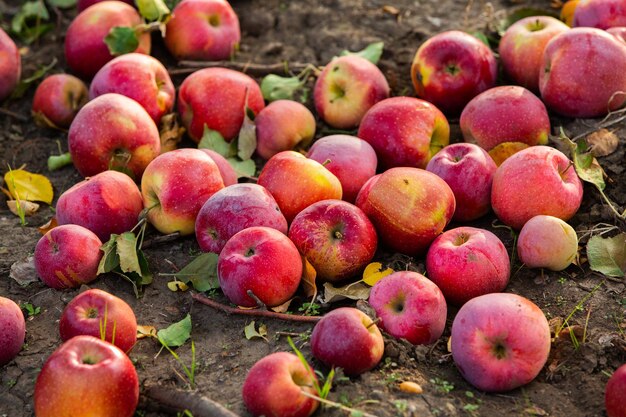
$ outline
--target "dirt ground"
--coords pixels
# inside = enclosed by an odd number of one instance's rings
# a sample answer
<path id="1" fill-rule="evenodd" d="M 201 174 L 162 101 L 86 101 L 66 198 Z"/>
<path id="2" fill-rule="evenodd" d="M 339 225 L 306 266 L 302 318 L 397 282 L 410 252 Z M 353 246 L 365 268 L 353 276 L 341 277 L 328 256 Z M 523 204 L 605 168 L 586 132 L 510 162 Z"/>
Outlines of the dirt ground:
<path id="1" fill-rule="evenodd" d="M 414 347 L 387 337 L 384 359 L 374 370 L 352 379 L 340 378 L 328 398 L 378 416 L 559 416 L 576 417 L 604 415 L 603 395 L 608 376 L 626 360 L 626 341 L 624 337 L 626 294 L 623 280 L 610 279 L 590 271 L 586 262 L 559 273 L 523 268 L 516 261 L 508 291 L 526 296 L 538 305 L 550 320 L 574 313 L 570 323 L 586 327 L 586 337 L 575 350 L 568 336 L 554 343 L 548 363 L 533 383 L 505 394 L 485 394 L 474 389 L 459 376 L 445 345 L 456 310 L 449 308 L 447 331 L 436 345 Z M 550 8 L 550 1 L 406 0 L 388 2 L 381 0 L 325 0 L 306 2 L 282 0 L 231 1 L 240 18 L 243 36 L 237 62 L 277 63 L 286 60 L 323 65 L 343 49 L 358 50 L 373 42 L 383 40 L 386 46 L 380 65 L 390 83 L 394 95 L 414 95 L 408 71 L 416 48 L 430 35 L 449 29 L 477 30 L 520 5 Z M 295 341 L 313 366 L 325 373 L 329 370 L 311 357 L 307 339 L 313 325 L 268 319 L 256 319 L 268 327 L 268 340 L 246 340 L 243 329 L 252 319 L 227 315 L 193 301 L 189 293 L 172 293 L 165 285 L 171 279 L 158 273 L 171 273 L 187 264 L 200 252 L 193 236 L 145 249 L 155 280 L 137 300 L 130 285 L 113 274 L 102 276 L 91 285 L 118 295 L 133 307 L 139 323 L 163 328 L 191 313 L 198 366 L 194 395 L 210 397 L 237 414 L 247 416 L 240 392 L 247 370 L 262 357 L 274 351 L 290 351 L 287 341 L 278 332 L 296 333 Z M 26 345 L 16 359 L 0 369 L 0 416 L 19 417 L 33 415 L 33 391 L 36 377 L 45 359 L 59 346 L 58 321 L 64 307 L 81 290 L 55 291 L 38 282 L 22 287 L 9 277 L 11 265 L 31 254 L 40 235 L 37 229 L 53 215 L 53 209 L 45 207 L 22 227 L 6 207 L 6 197 L 0 198 L 0 295 L 41 308 L 40 313 L 27 319 Z M 46 174 L 54 184 L 55 198 L 81 179 L 72 166 L 50 173 L 45 166 L 48 155 L 67 150 L 66 134 L 35 126 L 30 117 L 33 88 L 22 99 L 5 102 L 2 107 L 17 115 L 0 114 L 0 172 L 24 164 L 29 171 Z M 160 352 L 155 340 L 140 340 L 130 354 L 141 380 L 142 391 L 154 385 L 189 389 L 181 367 L 168 352 Z M 75 11 L 60 11 L 53 18 L 57 26 L 41 40 L 30 46 L 23 56 L 23 73 L 26 77 L 55 57 L 59 61 L 52 72 L 64 72 L 63 35 Z M 624 231 L 626 226 L 611 216 L 596 190 L 586 184 L 583 205 L 571 222 L 584 244 L 592 231 L 614 226 Z M 617 151 L 599 160 L 608 175 L 607 195 L 621 207 L 626 206 L 626 125 L 614 125 L 621 142 Z M 554 134 L 561 125 L 570 136 L 593 129 L 598 120 L 569 120 L 552 117 Z M 498 235 L 512 253 L 513 239 L 507 229 L 493 228 L 493 214 L 471 225 L 486 228 Z M 380 250 L 375 259 L 386 261 L 396 259 L 396 266 L 423 271 L 424 259 L 397 258 Z M 170 415 L 144 400 L 135 415 L 150 417 Z M 417 382 L 425 389 L 422 395 L 408 394 L 398 390 L 398 382 L 405 380 Z M 6 24 L 22 2 L 0 0 L 0 11 Z M 173 69 L 176 65 L 155 35 L 155 55 Z M 176 350 L 184 363 L 191 364 L 191 351 L 189 343 Z M 349 413 L 325 407 L 315 415 L 344 416 Z M 452 141 L 461 141 L 457 120 L 452 120 Z M 324 135 L 330 130 L 320 122 L 317 137 Z M 177 86 L 185 76 L 174 77 Z M 323 312 L 334 306 L 321 306 Z"/>

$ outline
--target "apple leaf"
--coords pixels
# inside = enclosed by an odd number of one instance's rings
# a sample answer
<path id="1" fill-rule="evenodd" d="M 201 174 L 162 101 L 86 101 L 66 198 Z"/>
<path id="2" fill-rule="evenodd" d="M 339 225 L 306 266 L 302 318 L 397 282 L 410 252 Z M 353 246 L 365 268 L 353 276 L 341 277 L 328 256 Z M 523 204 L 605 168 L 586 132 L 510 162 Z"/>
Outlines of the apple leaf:
<path id="1" fill-rule="evenodd" d="M 222 135 L 218 131 L 210 129 L 205 124 L 202 138 L 198 144 L 198 149 L 209 149 L 214 151 L 226 158 L 234 157 L 237 153 L 237 150 L 233 143 L 227 142 Z"/>
<path id="2" fill-rule="evenodd" d="M 41 67 L 33 73 L 30 77 L 22 78 L 19 82 L 17 86 L 11 95 L 11 98 L 21 98 L 32 84 L 36 81 L 45 76 L 57 63 L 57 59 L 54 57 L 50 64 L 45 66 Z"/>
<path id="3" fill-rule="evenodd" d="M 39 281 L 39 279 L 35 268 L 33 255 L 28 257 L 24 258 L 13 263 L 10 268 L 10 272 L 9 276 L 14 280 L 21 286 L 25 286 L 33 282 Z"/>
<path id="4" fill-rule="evenodd" d="M 22 6 L 19 12 L 15 14 L 11 21 L 11 31 L 22 39 L 25 43 L 30 44 L 55 27 L 51 24 L 42 22 L 49 20 L 50 16 L 45 4 L 41 1 L 26 1 Z"/>
<path id="5" fill-rule="evenodd" d="M 384 268 L 380 262 L 374 262 L 367 265 L 363 273 L 362 281 L 366 284 L 370 286 L 374 286 L 378 281 L 394 272 L 394 270 L 390 268 Z"/>
<path id="6" fill-rule="evenodd" d="M 104 254 L 100 261 L 97 272 L 97 276 L 103 273 L 113 272 L 112 271 L 119 266 L 120 261 L 116 246 L 117 246 L 116 240 L 119 235 L 115 234 L 111 234 L 110 239 L 100 247 L 100 250 L 104 252 Z"/>
<path id="7" fill-rule="evenodd" d="M 330 283 L 324 283 L 324 295 L 323 302 L 326 304 L 346 299 L 359 300 L 368 300 L 371 288 L 360 280 L 355 283 L 353 283 L 340 287 L 335 287 Z"/>
<path id="8" fill-rule="evenodd" d="M 244 112 L 244 120 L 238 136 L 237 147 L 237 156 L 243 161 L 249 160 L 255 151 L 257 146 L 256 127 L 254 120 L 254 113 L 247 106 Z"/>
<path id="9" fill-rule="evenodd" d="M 54 7 L 63 8 L 69 8 L 74 6 L 77 4 L 77 0 L 46 0 L 48 4 Z"/>
<path id="10" fill-rule="evenodd" d="M 219 282 L 217 276 L 217 265 L 218 255 L 214 253 L 203 253 L 194 259 L 187 265 L 178 272 L 174 274 L 175 278 L 185 283 L 189 283 L 190 281 L 196 291 L 204 292 L 213 289 L 219 288 Z"/>
<path id="11" fill-rule="evenodd" d="M 137 246 L 137 238 L 133 232 L 127 232 L 120 235 L 112 234 L 109 240 L 99 248 L 104 252 L 104 254 L 99 264 L 97 274 L 113 272 L 130 282 L 133 287 L 136 297 L 138 297 L 142 287 L 151 283 L 153 278 L 143 251 Z"/>
<path id="12" fill-rule="evenodd" d="M 177 347 L 181 346 L 190 338 L 192 327 L 191 317 L 188 313 L 183 320 L 172 324 L 166 328 L 158 331 L 157 336 L 160 342 L 167 347 Z"/>
<path id="13" fill-rule="evenodd" d="M 39 208 L 39 204 L 24 200 L 8 200 L 7 205 L 10 211 L 17 216 L 21 217 L 24 216 L 28 217 L 33 215 L 37 212 Z M 24 225 L 25 223 L 24 219 L 23 221 Z"/>
<path id="14" fill-rule="evenodd" d="M 383 42 L 377 42 L 370 44 L 362 50 L 357 52 L 352 52 L 347 50 L 343 50 L 340 54 L 340 56 L 352 55 L 356 55 L 366 59 L 374 64 L 377 64 L 381 57 L 383 52 L 384 44 Z"/>
<path id="15" fill-rule="evenodd" d="M 119 26 L 111 28 L 111 29 L 104 39 L 104 41 L 108 48 L 111 55 L 116 56 L 132 52 L 136 50 L 139 45 L 139 40 L 135 29 L 131 27 Z"/>
<path id="16" fill-rule="evenodd" d="M 163 153 L 176 149 L 178 143 L 181 141 L 185 131 L 185 128 L 180 126 L 176 113 L 170 113 L 162 117 L 159 131 L 161 146 L 161 153 Z"/>
<path id="17" fill-rule="evenodd" d="M 253 321 L 244 327 L 244 333 L 247 340 L 250 340 L 254 338 L 261 338 L 268 342 L 267 335 L 267 327 L 263 324 L 259 325 L 258 330 L 255 327 L 255 321 Z"/>
<path id="18" fill-rule="evenodd" d="M 7 186 L 10 193 L 15 200 L 36 201 L 40 201 L 51 205 L 53 198 L 53 190 L 52 185 L 49 179 L 43 175 L 31 173 L 21 169 L 16 170 L 9 170 L 4 176 L 4 181 Z"/>
<path id="19" fill-rule="evenodd" d="M 588 182 L 596 186 L 601 191 L 605 189 L 604 172 L 590 150 L 585 140 L 579 140 L 578 142 L 574 142 L 567 137 L 561 128 L 560 140 L 569 147 L 571 155 L 576 172 L 581 180 Z"/>
<path id="20" fill-rule="evenodd" d="M 179 291 L 183 292 L 188 290 L 189 288 L 186 283 L 183 282 L 178 280 L 174 280 L 167 283 L 167 286 L 170 291 L 175 292 Z"/>
<path id="21" fill-rule="evenodd" d="M 282 77 L 275 74 L 269 74 L 263 78 L 260 85 L 263 97 L 269 102 L 286 99 L 293 100 L 296 92 L 304 88 L 306 78 L 303 80 L 297 76 L 289 77 Z"/>
<path id="22" fill-rule="evenodd" d="M 256 165 L 254 161 L 250 159 L 243 161 L 237 158 L 227 158 L 227 160 L 236 172 L 238 178 L 247 177 L 253 177 L 256 173 Z"/>
<path id="23" fill-rule="evenodd" d="M 170 10 L 163 0 L 135 0 L 141 16 L 145 18 L 147 21 L 151 21 L 166 22 L 169 18 L 171 14 Z"/>
<path id="24" fill-rule="evenodd" d="M 137 339 L 147 338 L 148 337 L 152 337 L 156 338 L 157 336 L 157 331 L 155 327 L 150 325 L 138 325 L 137 328 Z"/>
<path id="25" fill-rule="evenodd" d="M 41 235 L 44 235 L 49 231 L 58 226 L 57 218 L 54 215 L 48 222 L 38 227 L 37 229 Z"/>
<path id="26" fill-rule="evenodd" d="M 122 272 L 135 272 L 141 274 L 141 269 L 137 252 L 137 238 L 133 232 L 126 232 L 116 237 L 116 250 L 120 260 L 120 268 Z"/>
<path id="27" fill-rule="evenodd" d="M 590 150 L 594 156 L 599 157 L 607 156 L 615 152 L 619 144 L 619 137 L 613 132 L 603 128 L 588 135 L 585 139 L 590 148 Z"/>
<path id="28" fill-rule="evenodd" d="M 592 270 L 596 271 L 608 276 L 615 277 L 624 277 L 626 273 L 626 233 L 623 232 L 610 238 L 604 238 L 600 236 L 594 236 L 589 239 L 586 250 L 589 263 Z"/>

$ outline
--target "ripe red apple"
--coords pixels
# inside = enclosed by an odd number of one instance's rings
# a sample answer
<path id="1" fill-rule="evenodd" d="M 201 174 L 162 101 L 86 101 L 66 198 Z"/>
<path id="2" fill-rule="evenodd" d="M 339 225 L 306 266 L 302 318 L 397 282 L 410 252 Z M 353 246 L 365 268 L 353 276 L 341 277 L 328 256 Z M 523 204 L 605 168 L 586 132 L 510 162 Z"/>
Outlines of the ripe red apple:
<path id="1" fill-rule="evenodd" d="M 175 89 L 166 68 L 156 59 L 148 55 L 136 53 L 130 53 L 119 56 L 105 64 L 96 74 L 91 83 L 89 93 L 90 100 L 107 93 L 117 93 L 133 99 L 143 107 L 158 126 L 163 115 L 171 112 L 174 104 L 175 94 Z"/>
<path id="2" fill-rule="evenodd" d="M 307 417 L 314 413 L 319 405 L 318 401 L 303 395 L 302 390 L 312 395 L 318 395 L 313 385 L 317 379 L 313 370 L 307 363 L 306 367 L 296 355 L 286 352 L 275 352 L 256 362 L 249 371 L 245 379 L 242 390 L 242 395 L 245 406 L 254 416 L 277 417 Z"/>
<path id="3" fill-rule="evenodd" d="M 377 66 L 366 59 L 356 55 L 348 55 L 335 58 L 324 67 L 315 84 L 313 97 L 317 113 L 330 126 L 340 129 L 351 129 L 357 127 L 365 113 L 376 103 L 389 97 L 389 88 L 386 78 Z"/>
<path id="4" fill-rule="evenodd" d="M 315 268 L 318 278 L 324 281 L 334 282 L 355 276 L 358 272 L 362 271 L 375 255 L 377 244 L 377 236 L 374 227 L 365 214 L 357 207 L 347 202 L 340 200 L 324 200 L 315 203 L 301 211 L 294 219 L 289 229 L 289 237 L 294 243 L 300 252 L 311 264 Z"/>
<path id="5" fill-rule="evenodd" d="M 461 112 L 460 125 L 465 142 L 475 143 L 488 151 L 500 144 L 506 142 L 522 142 L 531 146 L 547 144 L 550 131 L 550 122 L 546 108 L 540 99 L 528 90 L 518 86 L 500 86 L 488 90 L 473 98 Z"/>
<path id="6" fill-rule="evenodd" d="M 614 36 L 619 40 L 625 42 L 626 42 L 626 26 L 616 26 L 618 27 L 613 27 L 606 30 L 607 32 L 608 33 Z"/>
<path id="7" fill-rule="evenodd" d="M 250 227 L 235 234 L 225 245 L 219 255 L 218 264 L 218 275 L 220 286 L 226 296 L 232 303 L 245 307 L 254 307 L 258 304 L 246 293 L 250 291 L 268 307 L 278 306 L 289 300 L 295 293 L 300 283 L 303 267 L 300 255 L 296 247 L 286 235 L 275 229 L 267 227 Z"/>
<path id="8" fill-rule="evenodd" d="M 103 417 L 132 417 L 138 403 L 139 391 L 139 383 L 137 374 L 132 362 L 124 352 L 115 346 L 92 336 L 83 336 L 73 337 L 55 350 L 45 362 L 37 378 L 34 393 L 35 413 L 36 417 L 57 417 L 61 416 L 84 417 L 96 416 Z"/>
<path id="9" fill-rule="evenodd" d="M 424 252 L 433 240 L 440 234 L 451 219 L 455 210 L 455 199 L 452 191 L 445 181 L 434 174 L 418 168 L 399 167 L 390 169 L 381 174 L 370 179 L 363 187 L 356 200 L 356 205 L 363 210 L 373 223 L 380 239 L 389 249 L 409 255 L 416 255 Z"/>
<path id="10" fill-rule="evenodd" d="M 77 3 L 77 8 L 80 13 L 82 11 L 94 4 L 106 0 L 78 0 Z M 118 1 L 122 1 L 131 5 L 135 5 L 133 0 L 120 0 Z"/>
<path id="11" fill-rule="evenodd" d="M 548 359 L 551 341 L 549 324 L 540 308 L 529 300 L 516 294 L 502 293 L 492 293 L 473 298 L 462 306 L 454 320 L 451 332 L 451 348 L 454 361 L 462 376 L 479 390 L 490 392 L 500 392 L 512 390 L 528 383 L 536 377 Z"/>
<path id="12" fill-rule="evenodd" d="M 444 180 L 453 191 L 456 203 L 456 209 L 452 220 L 464 222 L 477 219 L 488 213 L 491 207 L 491 189 L 493 179 L 497 166 L 489 154 L 482 148 L 474 144 L 466 143 L 456 143 L 445 147 L 432 158 L 427 165 L 426 170 L 435 174 Z"/>
<path id="13" fill-rule="evenodd" d="M 493 209 L 498 218 L 506 224 L 518 230 L 531 218 L 540 214 L 551 215 L 568 221 L 576 212 L 581 204 L 583 192 L 582 184 L 570 160 L 561 152 L 553 148 L 545 146 L 533 146 L 516 153 L 504 161 L 496 171 L 493 181 L 491 199 Z"/>
<path id="14" fill-rule="evenodd" d="M 373 369 L 380 361 L 384 352 L 384 342 L 380 331 L 375 323 L 365 314 L 359 310 L 349 307 L 340 307 L 328 313 L 315 325 L 311 337 L 311 351 L 314 357 L 328 366 L 341 367 L 346 375 L 355 376 Z"/>
<path id="15" fill-rule="evenodd" d="M 412 63 L 411 74 L 414 86 L 418 96 L 432 103 L 448 115 L 458 115 L 467 103 L 476 95 L 494 86 L 496 82 L 497 70 L 497 64 L 494 56 L 489 47 L 472 35 L 456 30 L 440 33 L 428 39 L 418 49 Z"/>
<path id="16" fill-rule="evenodd" d="M 79 335 L 89 335 L 106 340 L 108 342 L 113 344 L 125 352 L 129 352 L 136 342 L 137 330 L 137 324 L 134 312 L 124 300 L 99 289 L 90 289 L 74 297 L 66 306 L 61 316 L 59 323 L 60 337 L 64 341 Z"/>
<path id="17" fill-rule="evenodd" d="M 68 189 L 59 198 L 56 207 L 56 217 L 59 225 L 68 224 L 77 224 L 90 230 L 96 234 L 100 240 L 104 242 L 108 241 L 112 233 L 119 234 L 130 230 L 137 224 L 139 215 L 143 208 L 142 197 L 137 185 L 125 174 L 115 171 L 105 171 L 76 184 Z"/>
<path id="18" fill-rule="evenodd" d="M 573 227 L 557 217 L 542 215 L 537 215 L 526 222 L 522 228 L 517 240 L 517 251 L 520 261 L 529 268 L 546 268 L 555 271 L 561 271 L 568 267 L 576 258 L 578 251 L 578 240 L 577 235 Z"/>
<path id="19" fill-rule="evenodd" d="M 271 227 L 287 235 L 288 225 L 275 200 L 265 188 L 257 184 L 242 183 L 233 185 L 222 189 L 213 194 L 203 205 L 198 214 L 195 225 L 196 237 L 201 250 L 219 254 L 228 240 L 238 232 L 247 228 L 255 226 Z"/>
<path id="20" fill-rule="evenodd" d="M 96 97 L 81 108 L 70 127 L 68 135 L 68 146 L 74 165 L 81 175 L 88 177 L 110 169 L 121 170 L 134 178 L 139 181 L 147 164 L 160 154 L 160 139 L 159 132 L 154 122 L 144 108 L 136 101 L 123 95 L 111 93 Z"/>
<path id="21" fill-rule="evenodd" d="M 147 167 L 141 182 L 141 190 L 144 206 L 147 210 L 148 221 L 160 232 L 166 234 L 178 232 L 182 235 L 194 234 L 196 218 L 203 204 L 215 193 L 225 187 L 219 169 L 213 160 L 205 153 L 197 149 L 184 148 L 167 152 L 154 159 Z"/>
<path id="22" fill-rule="evenodd" d="M 621 0 L 580 0 L 576 6 L 573 19 L 573 27 L 593 27 L 601 29 L 606 29 L 619 26 L 626 26 L 626 4 Z"/>
<path id="23" fill-rule="evenodd" d="M 375 175 L 378 162 L 376 153 L 370 144 L 363 140 L 354 136 L 339 134 L 320 138 L 314 142 L 306 156 L 322 164 L 339 179 L 342 187 L 343 200 L 351 203 L 355 202 L 357 194 L 366 181 Z"/>
<path id="24" fill-rule="evenodd" d="M 218 131 L 228 142 L 238 135 L 244 120 L 244 112 L 246 104 L 257 115 L 265 106 L 263 97 L 259 86 L 252 78 L 243 73 L 229 69 L 219 67 L 202 69 L 193 73 L 184 80 L 180 87 L 178 95 L 178 111 L 190 137 L 198 143 L 203 135 L 205 125 L 210 129 Z"/>
<path id="25" fill-rule="evenodd" d="M 626 406 L 624 402 L 624 393 L 626 390 L 626 365 L 622 365 L 613 373 L 606 385 L 605 390 L 605 404 L 606 412 L 608 417 L 626 417 Z"/>
<path id="26" fill-rule="evenodd" d="M 417 272 L 409 271 L 399 271 L 391 274 L 383 278 L 375 284 L 370 293 L 369 302 L 381 320 L 379 324 L 381 328 L 396 338 L 403 338 L 416 345 L 434 343 L 443 333 L 446 324 L 447 308 L 446 301 L 440 289 L 433 282 Z"/>
<path id="27" fill-rule="evenodd" d="M 13 360 L 18 354 L 23 347 L 25 336 L 25 321 L 24 316 L 19 306 L 11 299 L 0 296 L 0 367 L 1 367 Z"/>
<path id="28" fill-rule="evenodd" d="M 19 81 L 21 73 L 21 57 L 18 48 L 12 39 L 7 35 L 5 31 L 0 28 L 0 103 L 13 92 Z"/>
<path id="29" fill-rule="evenodd" d="M 225 187 L 238 183 L 238 177 L 236 172 L 231 164 L 220 154 L 210 149 L 202 148 L 200 150 L 206 153 L 217 165 L 221 175 Z"/>
<path id="30" fill-rule="evenodd" d="M 81 78 L 88 79 L 94 76 L 101 67 L 113 58 L 104 40 L 113 27 L 134 27 L 142 23 L 142 19 L 138 12 L 131 5 L 118 1 L 101 1 L 86 9 L 76 16 L 68 28 L 65 37 L 65 54 L 67 65 Z M 149 32 L 139 36 L 139 44 L 135 52 L 149 54 L 151 47 L 151 40 Z"/>
<path id="31" fill-rule="evenodd" d="M 441 290 L 447 301 L 452 304 L 460 305 L 475 297 L 489 293 L 500 292 L 506 288 L 510 277 L 510 261 L 508 253 L 504 245 L 497 236 L 486 230 L 470 227 L 459 227 L 445 232 L 435 239 L 427 252 L 426 261 L 426 269 L 429 277 Z"/>
<path id="32" fill-rule="evenodd" d="M 33 99 L 32 108 L 32 113 L 35 120 L 39 124 L 45 126 L 52 127 L 51 125 L 64 129 L 69 127 L 78 112 L 88 102 L 88 92 L 86 84 L 78 78 L 68 74 L 55 74 L 45 78 L 37 88 Z"/>
<path id="33" fill-rule="evenodd" d="M 172 12 L 172 18 L 168 21 L 165 34 L 165 44 L 172 55 L 179 60 L 206 60 L 210 61 L 225 60 L 230 59 L 238 46 L 241 36 L 238 17 L 227 0 L 187 0 L 176 5 Z"/>

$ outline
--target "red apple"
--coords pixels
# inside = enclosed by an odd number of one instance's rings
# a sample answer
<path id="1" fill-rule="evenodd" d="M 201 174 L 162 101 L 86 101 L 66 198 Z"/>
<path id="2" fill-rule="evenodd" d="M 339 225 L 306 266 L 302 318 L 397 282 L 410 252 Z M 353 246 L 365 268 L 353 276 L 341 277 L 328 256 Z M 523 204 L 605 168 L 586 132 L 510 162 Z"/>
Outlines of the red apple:
<path id="1" fill-rule="evenodd" d="M 608 417 L 626 417 L 626 406 L 624 402 L 624 393 L 626 390 L 626 365 L 622 365 L 613 373 L 606 385 L 605 390 L 605 404 L 606 412 Z"/>
<path id="2" fill-rule="evenodd" d="M 473 298 L 462 306 L 454 320 L 451 332 L 451 350 L 454 361 L 462 376 L 479 390 L 490 392 L 500 392 L 512 390 L 528 383 L 536 377 L 546 362 L 550 351 L 551 340 L 549 324 L 540 308 L 529 300 L 516 294 L 500 293 L 492 293 Z"/>
<path id="3" fill-rule="evenodd" d="M 606 30 L 607 32 L 608 33 L 614 36 L 619 40 L 625 42 L 626 42 L 626 26 L 620 26 L 616 27 L 613 27 Z"/>
<path id="4" fill-rule="evenodd" d="M 88 92 L 86 84 L 78 78 L 68 74 L 55 74 L 45 78 L 42 82 L 36 89 L 32 105 L 32 113 L 35 120 L 38 124 L 49 127 L 55 127 L 66 129 L 69 127 L 78 112 L 88 102 Z"/>
<path id="5" fill-rule="evenodd" d="M 19 82 L 21 73 L 21 57 L 18 48 L 12 39 L 7 35 L 5 31 L 0 28 L 0 101 L 2 101 L 8 97 L 13 91 Z"/>
<path id="6" fill-rule="evenodd" d="M 81 12 L 87 8 L 93 5 L 93 4 L 101 2 L 106 0 L 78 0 L 77 3 L 77 8 L 79 12 Z M 120 0 L 118 1 L 122 1 L 131 5 L 135 5 L 133 0 Z"/>
<path id="7" fill-rule="evenodd" d="M 383 278 L 375 284 L 370 293 L 369 302 L 381 320 L 379 324 L 381 328 L 396 338 L 403 338 L 416 345 L 433 343 L 440 338 L 443 333 L 446 324 L 447 308 L 446 301 L 440 289 L 431 281 L 419 273 L 410 271 L 399 271 L 391 274 Z"/>
<path id="8" fill-rule="evenodd" d="M 517 253 L 521 262 L 529 268 L 546 268 L 555 271 L 560 271 L 565 269 L 576 259 L 578 251 L 578 240 L 577 235 L 573 227 L 557 217 L 542 215 L 537 215 L 526 222 L 521 230 L 517 240 Z"/>
<path id="9" fill-rule="evenodd" d="M 11 299 L 0 296 L 0 367 L 1 367 L 13 360 L 21 350 L 24 343 L 25 335 L 25 321 L 24 316 L 19 306 Z"/>
<path id="10" fill-rule="evenodd" d="M 44 364 L 37 378 L 34 393 L 35 413 L 36 417 L 58 417 L 62 416 L 83 417 L 130 417 L 134 415 L 139 396 L 139 383 L 136 371 L 131 361 L 125 353 L 115 346 L 92 336 L 76 336 L 66 342 L 51 354 Z"/>
<path id="11" fill-rule="evenodd" d="M 220 154 L 210 149 L 202 148 L 200 150 L 206 153 L 217 165 L 221 175 L 225 187 L 238 183 L 238 177 L 236 172 L 231 164 Z"/>
<path id="12" fill-rule="evenodd" d="M 261 302 L 270 307 L 281 305 L 290 299 L 296 291 L 299 285 L 303 269 L 301 257 L 296 247 L 286 235 L 275 229 L 267 227 L 250 227 L 239 232 L 230 238 L 219 254 L 218 265 L 218 275 L 220 286 L 226 296 L 232 303 L 245 307 L 254 307 L 258 304 L 247 292 L 251 291 Z"/>
<path id="13" fill-rule="evenodd" d="M 449 143 L 450 128 L 446 117 L 432 104 L 419 99 L 408 97 L 394 97 L 382 101 L 373 106 L 364 116 L 358 131 L 357 136 L 370 144 L 376 152 L 380 166 L 384 169 L 402 166 L 424 168 L 428 162 L 438 151 Z"/>
<path id="14" fill-rule="evenodd" d="M 576 6 L 573 19 L 573 27 L 593 27 L 601 29 L 606 29 L 619 26 L 626 26 L 626 4 L 621 0 L 580 0 Z"/>

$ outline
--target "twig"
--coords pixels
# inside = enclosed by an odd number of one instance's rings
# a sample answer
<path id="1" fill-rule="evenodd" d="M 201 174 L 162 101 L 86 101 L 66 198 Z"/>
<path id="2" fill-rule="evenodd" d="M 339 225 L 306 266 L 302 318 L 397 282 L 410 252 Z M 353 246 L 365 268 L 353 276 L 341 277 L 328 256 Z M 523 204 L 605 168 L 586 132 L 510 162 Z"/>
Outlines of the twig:
<path id="1" fill-rule="evenodd" d="M 179 232 L 169 234 L 155 237 L 145 240 L 142 245 L 142 249 L 143 249 L 160 244 L 169 242 L 174 241 L 181 237 Z"/>
<path id="2" fill-rule="evenodd" d="M 5 108 L 0 108 L 0 114 L 3 114 L 9 116 L 18 120 L 19 121 L 23 122 L 27 122 L 28 120 L 28 118 L 23 116 L 19 114 L 9 110 Z"/>
<path id="3" fill-rule="evenodd" d="M 141 398 L 141 406 L 145 408 L 156 408 L 161 411 L 165 411 L 171 413 L 179 413 L 188 410 L 195 417 L 239 417 L 238 415 L 228 410 L 220 404 L 204 396 L 192 391 L 183 391 L 170 387 L 152 386 L 145 389 Z"/>
<path id="4" fill-rule="evenodd" d="M 234 314 L 251 316 L 275 318 L 287 321 L 304 322 L 314 323 L 320 320 L 322 316 L 308 316 L 279 313 L 267 310 L 249 309 L 240 309 L 231 307 L 223 304 L 198 293 L 199 294 L 192 294 L 193 299 L 201 303 L 229 314 Z"/>
<path id="5" fill-rule="evenodd" d="M 310 64 L 306 63 L 292 62 L 284 62 L 273 64 L 262 64 L 247 62 L 223 61 L 180 61 L 177 68 L 168 70 L 170 75 L 188 74 L 196 71 L 201 68 L 219 67 L 223 67 L 243 72 L 255 76 L 262 76 L 274 73 L 280 73 L 289 74 L 291 71 L 296 72 L 300 72 L 306 69 Z"/>

